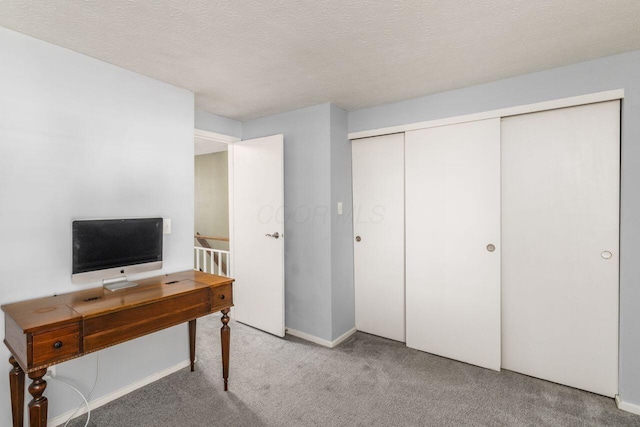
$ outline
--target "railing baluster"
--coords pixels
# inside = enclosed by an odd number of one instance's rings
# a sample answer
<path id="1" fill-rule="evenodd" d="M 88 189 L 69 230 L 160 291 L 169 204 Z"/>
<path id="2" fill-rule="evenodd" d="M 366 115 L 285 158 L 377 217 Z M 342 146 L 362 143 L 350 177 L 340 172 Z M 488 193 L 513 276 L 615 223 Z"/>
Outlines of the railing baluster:
<path id="1" fill-rule="evenodd" d="M 202 266 L 202 271 L 213 274 L 216 274 L 222 276 L 231 277 L 230 260 L 230 252 L 228 251 L 206 248 L 196 246 L 194 247 L 195 255 L 195 270 L 199 270 Z"/>

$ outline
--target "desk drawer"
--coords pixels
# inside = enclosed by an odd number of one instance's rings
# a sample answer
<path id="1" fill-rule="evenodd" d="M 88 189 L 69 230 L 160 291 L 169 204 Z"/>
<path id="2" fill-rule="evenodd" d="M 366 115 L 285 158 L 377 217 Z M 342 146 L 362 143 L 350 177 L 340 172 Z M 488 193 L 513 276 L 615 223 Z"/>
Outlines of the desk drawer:
<path id="1" fill-rule="evenodd" d="M 209 288 L 204 288 L 195 292 L 123 310 L 84 320 L 84 351 L 91 351 L 135 338 L 206 315 L 210 312 L 211 302 Z"/>
<path id="2" fill-rule="evenodd" d="M 212 311 L 217 311 L 225 307 L 231 306 L 233 305 L 232 296 L 232 290 L 231 283 L 227 285 L 219 286 L 212 289 Z"/>
<path id="3" fill-rule="evenodd" d="M 69 326 L 50 331 L 39 333 L 32 335 L 32 365 L 35 366 L 51 363 L 65 359 L 80 353 L 79 340 L 79 325 L 75 324 Z"/>

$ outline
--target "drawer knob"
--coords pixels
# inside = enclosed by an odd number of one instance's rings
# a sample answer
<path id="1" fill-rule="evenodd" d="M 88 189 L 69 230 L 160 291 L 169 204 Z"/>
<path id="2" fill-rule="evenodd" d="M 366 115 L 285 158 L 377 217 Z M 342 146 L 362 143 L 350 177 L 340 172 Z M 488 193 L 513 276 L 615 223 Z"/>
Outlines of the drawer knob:
<path id="1" fill-rule="evenodd" d="M 54 348 L 58 349 L 62 347 L 63 343 L 60 341 L 56 341 L 53 346 L 54 346 Z"/>
<path id="2" fill-rule="evenodd" d="M 224 300 L 225 299 L 225 295 L 220 295 L 220 299 Z"/>

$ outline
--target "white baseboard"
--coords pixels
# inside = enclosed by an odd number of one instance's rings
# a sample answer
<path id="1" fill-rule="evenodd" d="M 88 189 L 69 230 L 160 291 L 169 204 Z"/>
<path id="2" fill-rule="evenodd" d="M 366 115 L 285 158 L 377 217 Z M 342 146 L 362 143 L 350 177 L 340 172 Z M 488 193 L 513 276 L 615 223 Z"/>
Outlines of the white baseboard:
<path id="1" fill-rule="evenodd" d="M 332 343 L 331 348 L 335 347 L 342 343 L 343 342 L 351 336 L 356 333 L 357 330 L 354 326 L 353 328 L 349 330 L 342 335 L 336 339 L 332 341 Z"/>
<path id="2" fill-rule="evenodd" d="M 91 410 L 95 409 L 119 398 L 133 391 L 189 366 L 190 366 L 190 360 L 185 360 L 177 364 L 155 373 L 149 376 L 127 385 L 113 392 L 89 402 Z M 52 419 L 48 420 L 47 427 L 55 427 L 66 422 L 69 417 L 75 412 L 75 408 Z M 86 406 L 83 405 L 81 409 L 76 414 L 73 418 L 86 414 L 87 410 Z"/>
<path id="3" fill-rule="evenodd" d="M 289 328 L 286 329 L 286 334 L 287 334 L 306 340 L 329 348 L 333 348 L 340 344 L 356 332 L 356 328 L 354 327 L 336 339 L 332 341 L 330 341 L 299 331 Z"/>
<path id="4" fill-rule="evenodd" d="M 619 395 L 615 395 L 615 401 L 618 408 L 618 409 L 635 414 L 640 415 L 640 405 L 625 402 L 621 400 Z"/>

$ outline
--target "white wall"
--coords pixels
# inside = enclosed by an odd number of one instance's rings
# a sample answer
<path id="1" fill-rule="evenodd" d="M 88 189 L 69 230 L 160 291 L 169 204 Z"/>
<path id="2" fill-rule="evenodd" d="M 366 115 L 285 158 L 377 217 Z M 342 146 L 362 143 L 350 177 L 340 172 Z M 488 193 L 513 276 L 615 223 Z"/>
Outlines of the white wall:
<path id="1" fill-rule="evenodd" d="M 0 223 L 2 234 L 0 241 L 0 303 L 75 291 L 82 287 L 71 284 L 71 221 L 76 218 L 160 216 L 173 219 L 173 233 L 164 239 L 164 272 L 192 269 L 193 225 L 193 136 L 194 114 L 192 93 L 0 27 Z M 100 352 L 100 373 L 94 399 L 189 358 L 186 327 L 180 326 Z M 58 373 L 86 390 L 92 385 L 95 368 L 95 354 L 59 365 Z M 77 406 L 80 400 L 64 387 L 51 381 L 45 395 L 50 396 L 49 417 L 54 417 Z M 11 425 L 8 387 L 5 375 L 0 384 L 0 425 Z M 0 356 L 9 372 L 9 352 L 1 345 Z"/>

